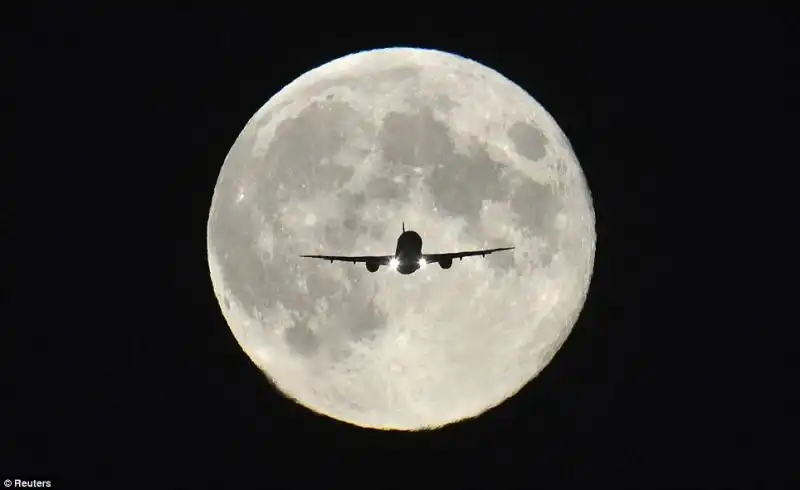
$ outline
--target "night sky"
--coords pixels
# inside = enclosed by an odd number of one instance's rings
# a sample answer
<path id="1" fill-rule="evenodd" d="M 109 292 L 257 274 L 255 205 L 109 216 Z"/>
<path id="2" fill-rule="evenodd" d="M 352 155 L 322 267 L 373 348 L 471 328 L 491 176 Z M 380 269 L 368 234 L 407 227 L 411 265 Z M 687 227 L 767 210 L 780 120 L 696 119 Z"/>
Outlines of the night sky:
<path id="1" fill-rule="evenodd" d="M 754 305 L 767 291 L 755 249 L 773 215 L 756 210 L 771 199 L 763 168 L 786 157 L 771 154 L 770 145 L 781 138 L 778 126 L 792 115 L 781 94 L 791 71 L 790 31 L 798 22 L 786 12 L 738 8 L 668 10 L 642 6 L 625 10 L 571 9 L 490 13 L 490 5 L 415 16 L 409 6 L 374 3 L 364 8 L 342 3 L 314 16 L 313 5 L 283 16 L 245 9 L 12 8 L 2 35 L 12 126 L 4 206 L 3 240 L 18 249 L 3 266 L 4 341 L 0 393 L 0 478 L 51 479 L 55 488 L 246 488 L 400 488 L 558 488 L 609 483 L 624 488 L 772 488 L 798 475 L 796 410 L 789 406 L 794 391 L 775 331 L 795 322 L 770 319 Z M 206 222 L 214 185 L 226 153 L 250 116 L 277 91 L 305 71 L 352 51 L 397 45 L 435 48 L 472 58 L 506 75 L 543 105 L 569 137 L 591 188 L 597 224 L 595 269 L 586 305 L 572 334 L 547 368 L 515 397 L 477 419 L 427 433 L 393 433 L 362 429 L 319 416 L 281 396 L 236 344 L 213 295 L 206 259 Z M 54 197 L 52 204 L 32 198 L 37 192 Z"/>

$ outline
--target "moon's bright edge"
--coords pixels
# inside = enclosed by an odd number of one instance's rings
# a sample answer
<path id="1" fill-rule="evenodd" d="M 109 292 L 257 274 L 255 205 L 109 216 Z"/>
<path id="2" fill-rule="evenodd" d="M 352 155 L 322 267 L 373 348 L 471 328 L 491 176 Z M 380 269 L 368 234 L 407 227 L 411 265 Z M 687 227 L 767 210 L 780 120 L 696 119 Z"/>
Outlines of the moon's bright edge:
<path id="1" fill-rule="evenodd" d="M 305 73 L 272 97 L 247 123 L 227 155 L 215 187 L 208 223 L 207 247 L 211 281 L 225 318 L 242 349 L 285 395 L 316 412 L 363 427 L 404 430 L 433 428 L 478 415 L 515 394 L 545 367 L 571 331 L 584 303 L 593 268 L 596 236 L 592 202 L 585 178 L 570 144 L 550 114 L 525 91 L 495 71 L 465 58 L 434 50 L 393 48 L 354 53 Z M 406 277 L 383 269 L 371 275 L 362 265 L 300 259 L 297 254 L 378 255 L 393 253 L 401 222 L 422 234 L 426 253 L 514 245 L 514 251 L 456 261 L 449 271 L 432 266 Z"/>

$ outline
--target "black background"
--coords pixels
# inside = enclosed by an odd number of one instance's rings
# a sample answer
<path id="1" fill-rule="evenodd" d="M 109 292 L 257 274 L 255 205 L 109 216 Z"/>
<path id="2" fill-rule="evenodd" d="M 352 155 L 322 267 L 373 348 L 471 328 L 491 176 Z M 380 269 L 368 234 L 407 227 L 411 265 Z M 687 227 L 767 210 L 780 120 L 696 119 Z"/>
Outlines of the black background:
<path id="1" fill-rule="evenodd" d="M 795 56 L 789 36 L 798 23 L 789 11 L 720 6 L 715 9 L 669 9 L 643 6 L 617 10 L 582 8 L 544 9 L 523 4 L 504 13 L 487 5 L 442 9 L 376 4 L 306 7 L 283 15 L 245 8 L 10 8 L 2 34 L 8 122 L 3 202 L 3 241 L 12 248 L 3 264 L 3 343 L 0 477 L 52 479 L 56 488 L 114 487 L 199 488 L 379 487 L 514 488 L 585 486 L 606 483 L 635 488 L 745 488 L 786 484 L 798 474 L 793 382 L 782 352 L 790 343 L 777 337 L 797 320 L 770 317 L 780 290 L 792 290 L 790 274 L 780 284 L 759 279 L 772 252 L 755 252 L 763 240 L 791 227 L 772 225 L 780 181 L 791 179 L 791 154 L 781 154 L 777 144 L 789 135 L 780 129 L 793 115 L 786 96 Z M 223 319 L 212 292 L 205 255 L 205 225 L 214 185 L 225 155 L 247 120 L 270 96 L 305 71 L 352 51 L 396 45 L 428 47 L 462 54 L 498 70 L 533 95 L 551 113 L 569 137 L 583 167 L 593 195 L 598 235 L 595 270 L 586 306 L 571 336 L 546 370 L 515 397 L 477 419 L 428 433 L 391 433 L 361 429 L 321 417 L 282 397 L 242 352 Z M 773 306 L 755 307 L 766 296 Z"/>

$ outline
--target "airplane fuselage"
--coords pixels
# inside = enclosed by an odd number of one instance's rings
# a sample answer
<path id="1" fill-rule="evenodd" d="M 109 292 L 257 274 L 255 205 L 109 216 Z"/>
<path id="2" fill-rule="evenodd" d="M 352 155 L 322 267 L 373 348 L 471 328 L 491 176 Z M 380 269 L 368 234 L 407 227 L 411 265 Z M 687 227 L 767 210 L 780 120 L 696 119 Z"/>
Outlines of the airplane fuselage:
<path id="1" fill-rule="evenodd" d="M 411 274 L 420 268 L 420 259 L 422 256 L 422 240 L 420 235 L 414 231 L 406 230 L 398 237 L 395 255 L 398 263 L 395 271 L 406 275 Z"/>

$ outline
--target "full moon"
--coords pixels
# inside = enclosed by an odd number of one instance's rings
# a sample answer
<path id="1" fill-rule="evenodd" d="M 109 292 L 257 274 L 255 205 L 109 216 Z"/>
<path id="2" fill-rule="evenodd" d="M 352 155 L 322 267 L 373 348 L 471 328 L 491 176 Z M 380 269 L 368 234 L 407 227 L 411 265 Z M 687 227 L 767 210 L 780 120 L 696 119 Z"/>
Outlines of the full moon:
<path id="1" fill-rule="evenodd" d="M 225 319 L 242 349 L 285 396 L 318 413 L 362 427 L 398 430 L 424 430 L 475 417 L 513 396 L 547 365 L 570 333 L 584 304 L 593 268 L 596 238 L 594 212 L 586 180 L 568 140 L 550 114 L 524 90 L 494 70 L 458 55 L 427 49 L 395 48 L 360 52 L 339 58 L 299 76 L 265 103 L 246 124 L 224 160 L 213 195 L 207 227 L 207 249 L 211 281 Z M 363 265 L 299 258 L 300 254 L 355 255 L 392 255 L 402 224 L 423 236 L 423 254 L 509 246 L 515 250 L 455 261 L 448 271 L 432 264 L 406 277 L 385 267 L 372 274 Z"/>

